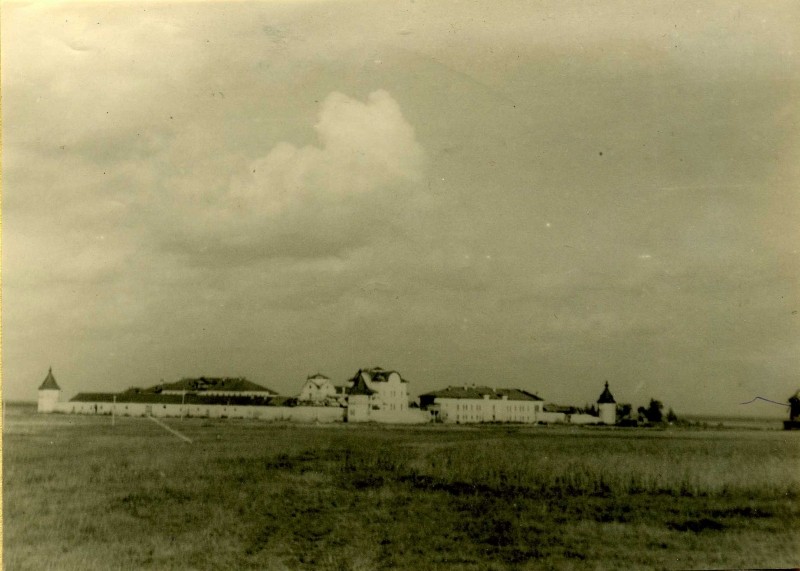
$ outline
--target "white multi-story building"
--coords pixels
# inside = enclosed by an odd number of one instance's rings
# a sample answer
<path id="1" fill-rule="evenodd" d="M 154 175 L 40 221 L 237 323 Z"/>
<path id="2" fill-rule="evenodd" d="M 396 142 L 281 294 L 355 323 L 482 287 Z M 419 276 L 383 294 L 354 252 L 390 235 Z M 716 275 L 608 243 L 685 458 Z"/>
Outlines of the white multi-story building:
<path id="1" fill-rule="evenodd" d="M 537 423 L 543 410 L 544 401 L 538 395 L 519 389 L 496 389 L 484 386 L 452 386 L 445 389 L 420 395 L 420 407 L 431 412 L 440 423 L 475 423 L 500 422 Z"/>
<path id="2" fill-rule="evenodd" d="M 322 402 L 329 398 L 335 397 L 336 393 L 336 389 L 331 381 L 327 376 L 317 373 L 317 374 L 308 376 L 298 396 L 299 402 Z"/>
<path id="3" fill-rule="evenodd" d="M 327 376 L 318 373 L 314 375 L 308 376 L 298 396 L 298 401 L 302 403 L 331 404 L 344 403 L 346 400 L 346 392 L 347 386 L 339 386 L 334 384 Z"/>
<path id="4" fill-rule="evenodd" d="M 348 422 L 365 422 L 370 421 L 396 423 L 408 423 L 427 422 L 430 417 L 426 412 L 409 409 L 409 403 L 408 382 L 396 371 L 385 370 L 379 367 L 360 369 L 349 382 L 348 395 Z"/>

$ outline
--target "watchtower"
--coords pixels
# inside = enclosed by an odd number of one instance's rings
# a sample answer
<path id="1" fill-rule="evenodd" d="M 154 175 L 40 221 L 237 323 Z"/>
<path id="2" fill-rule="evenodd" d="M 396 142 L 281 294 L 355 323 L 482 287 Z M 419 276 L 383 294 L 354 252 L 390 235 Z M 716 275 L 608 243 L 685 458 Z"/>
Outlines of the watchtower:
<path id="1" fill-rule="evenodd" d="M 60 401 L 61 391 L 54 377 L 52 371 L 51 366 L 45 379 L 38 389 L 38 402 L 37 411 L 41 413 L 50 413 L 55 411 L 56 405 Z"/>
<path id="2" fill-rule="evenodd" d="M 599 412 L 600 420 L 602 424 L 612 425 L 616 424 L 616 402 L 610 391 L 608 382 L 606 380 L 604 389 L 597 401 Z"/>

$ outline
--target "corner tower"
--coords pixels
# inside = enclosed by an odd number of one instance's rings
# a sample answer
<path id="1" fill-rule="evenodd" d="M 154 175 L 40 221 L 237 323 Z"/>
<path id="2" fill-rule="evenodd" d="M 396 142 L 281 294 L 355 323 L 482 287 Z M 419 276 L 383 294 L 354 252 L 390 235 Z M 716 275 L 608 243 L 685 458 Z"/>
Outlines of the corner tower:
<path id="1" fill-rule="evenodd" d="M 606 380 L 604 389 L 597 401 L 599 412 L 600 420 L 602 424 L 612 425 L 616 424 L 616 402 L 613 396 L 610 392 L 608 383 Z"/>
<path id="2" fill-rule="evenodd" d="M 56 405 L 60 399 L 61 391 L 52 373 L 52 368 L 51 366 L 45 379 L 38 389 L 38 404 L 37 411 L 41 413 L 49 413 L 54 412 Z"/>

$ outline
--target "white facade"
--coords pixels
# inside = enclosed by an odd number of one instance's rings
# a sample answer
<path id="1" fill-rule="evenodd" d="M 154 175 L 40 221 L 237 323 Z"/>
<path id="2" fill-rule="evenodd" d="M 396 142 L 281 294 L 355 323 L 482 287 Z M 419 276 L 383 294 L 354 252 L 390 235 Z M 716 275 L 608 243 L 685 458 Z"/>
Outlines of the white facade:
<path id="1" fill-rule="evenodd" d="M 302 402 L 323 402 L 327 400 L 332 400 L 337 398 L 337 388 L 327 377 L 320 375 L 314 375 L 306 380 L 298 396 L 298 400 Z"/>
<path id="2" fill-rule="evenodd" d="M 553 412 L 543 411 L 538 414 L 539 423 L 540 422 L 547 424 L 569 423 L 569 416 L 562 412 Z"/>
<path id="3" fill-rule="evenodd" d="M 604 424 L 611 425 L 616 424 L 616 403 L 602 403 L 598 404 L 600 421 Z"/>
<path id="4" fill-rule="evenodd" d="M 347 399 L 347 421 L 356 423 L 363 422 L 372 422 L 402 424 L 416 424 L 429 422 L 431 418 L 430 413 L 416 409 L 410 409 L 408 403 L 408 385 L 398 372 L 385 370 L 377 368 L 359 370 L 355 377 L 351 379 Z"/>
<path id="5" fill-rule="evenodd" d="M 61 391 L 59 390 L 46 390 L 39 390 L 38 395 L 37 412 L 47 413 L 54 412 L 59 402 Z"/>
<path id="6" fill-rule="evenodd" d="M 370 415 L 371 409 L 371 400 L 373 395 L 360 394 L 356 395 L 349 395 L 348 399 L 347 414 L 347 422 L 352 423 L 368 422 L 372 420 Z"/>
<path id="7" fill-rule="evenodd" d="M 616 424 L 616 402 L 609 388 L 609 384 L 606 380 L 604 389 L 597 401 L 599 412 L 599 416 L 600 420 L 603 424 L 612 425 Z"/>
<path id="8" fill-rule="evenodd" d="M 255 419 L 270 421 L 317 422 L 323 423 L 343 422 L 346 410 L 340 407 L 308 406 L 287 407 L 283 406 L 268 406 L 201 404 L 184 405 L 180 404 L 109 402 L 82 402 L 71 401 L 58 403 L 52 412 L 76 414 L 131 416 L 222 418 Z"/>
<path id="9" fill-rule="evenodd" d="M 590 414 L 582 413 L 575 413 L 569 415 L 568 422 L 571 424 L 582 425 L 601 424 L 601 418 Z"/>
<path id="10" fill-rule="evenodd" d="M 61 390 L 56 381 L 51 366 L 46 377 L 38 389 L 38 397 L 37 408 L 38 412 L 50 413 L 54 411 L 61 397 Z"/>
<path id="11" fill-rule="evenodd" d="M 543 410 L 543 401 L 511 400 L 506 398 L 494 399 L 485 396 L 479 399 L 457 398 L 436 398 L 435 403 L 438 407 L 438 415 L 441 422 L 448 423 L 474 423 L 497 422 L 535 423 L 539 421 L 539 417 Z"/>
<path id="12" fill-rule="evenodd" d="M 408 395 L 407 384 L 397 372 L 392 372 L 386 375 L 386 380 L 377 381 L 372 378 L 365 378 L 367 386 L 376 393 L 373 397 L 372 404 L 378 407 L 379 410 L 394 412 L 404 411 L 408 409 Z"/>

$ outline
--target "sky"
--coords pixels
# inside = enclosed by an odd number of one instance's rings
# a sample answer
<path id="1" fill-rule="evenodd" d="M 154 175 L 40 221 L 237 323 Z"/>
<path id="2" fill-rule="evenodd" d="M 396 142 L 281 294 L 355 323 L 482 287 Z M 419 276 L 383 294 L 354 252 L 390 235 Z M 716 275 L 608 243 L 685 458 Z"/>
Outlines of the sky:
<path id="1" fill-rule="evenodd" d="M 800 6 L 795 2 L 493 1 L 305 2 L 47 2 L 2 4 L 2 389 L 5 400 L 32 400 L 50 365 L 67 399 L 79 391 L 115 391 L 193 376 L 243 376 L 285 394 L 296 394 L 307 376 L 318 372 L 343 382 L 361 367 L 379 366 L 400 371 L 415 395 L 458 383 L 523 388 L 553 403 L 582 405 L 597 399 L 607 379 L 617 401 L 641 405 L 656 397 L 679 414 L 786 414 L 778 404 L 740 404 L 757 396 L 783 402 L 800 386 L 800 97 Z"/>

